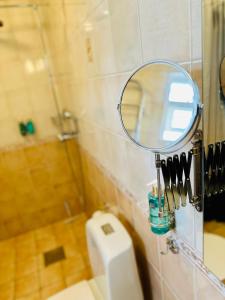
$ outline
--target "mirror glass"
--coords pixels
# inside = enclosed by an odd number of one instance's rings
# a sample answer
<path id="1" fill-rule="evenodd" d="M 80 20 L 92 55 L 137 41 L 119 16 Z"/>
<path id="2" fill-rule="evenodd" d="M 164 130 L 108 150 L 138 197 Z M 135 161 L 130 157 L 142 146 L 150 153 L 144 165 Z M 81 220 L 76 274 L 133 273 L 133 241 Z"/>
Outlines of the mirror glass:
<path id="1" fill-rule="evenodd" d="M 136 71 L 130 78 L 126 84 L 121 97 L 120 110 L 122 123 L 126 133 L 134 142 L 141 146 L 156 152 L 167 152 L 172 150 L 190 134 L 196 119 L 198 112 L 199 96 L 197 87 L 189 75 L 186 70 L 175 64 L 170 62 L 160 61 L 156 61 L 143 66 Z"/>
<path id="2" fill-rule="evenodd" d="M 214 1 L 204 1 L 203 7 L 204 9 L 204 21 L 203 26 L 204 30 L 203 47 L 203 78 L 204 130 L 205 162 L 204 167 L 205 171 L 204 182 L 205 191 L 204 196 L 204 243 L 203 253 L 204 263 L 211 272 L 215 274 L 218 279 L 225 284 L 225 141 L 225 107 L 224 103 L 225 97 L 225 49 L 224 45 L 225 29 L 225 4 L 224 0 L 218 0 Z"/>

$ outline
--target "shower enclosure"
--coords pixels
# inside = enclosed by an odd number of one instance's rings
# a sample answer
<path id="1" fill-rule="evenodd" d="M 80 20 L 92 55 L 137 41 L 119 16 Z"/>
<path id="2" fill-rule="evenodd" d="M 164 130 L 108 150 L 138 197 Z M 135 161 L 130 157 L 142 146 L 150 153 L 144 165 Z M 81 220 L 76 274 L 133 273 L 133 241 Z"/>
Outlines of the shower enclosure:
<path id="1" fill-rule="evenodd" d="M 54 81 L 48 57 L 48 46 L 41 20 L 39 8 L 34 5 L 0 5 L 0 138 L 0 207 L 0 240 L 6 239 L 27 231 L 65 218 L 74 216 L 82 211 L 82 201 L 83 197 L 79 151 L 74 138 L 64 141 L 64 138 L 58 139 L 57 134 L 70 130 L 64 126 L 71 127 L 65 121 L 62 112 L 65 108 L 63 100 L 59 96 Z M 65 137 L 70 138 L 70 134 Z"/>

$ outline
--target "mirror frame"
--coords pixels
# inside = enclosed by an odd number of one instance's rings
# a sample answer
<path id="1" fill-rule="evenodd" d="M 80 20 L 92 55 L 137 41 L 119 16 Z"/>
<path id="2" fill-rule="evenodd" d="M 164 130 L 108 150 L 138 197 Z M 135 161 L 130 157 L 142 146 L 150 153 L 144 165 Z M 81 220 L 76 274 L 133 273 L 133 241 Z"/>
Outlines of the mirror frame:
<path id="1" fill-rule="evenodd" d="M 129 77 L 122 89 L 121 93 L 120 94 L 120 101 L 117 108 L 119 112 L 120 116 L 120 120 L 124 131 L 129 139 L 135 143 L 138 146 L 154 153 L 160 153 L 165 154 L 169 153 L 174 152 L 180 149 L 190 141 L 194 135 L 198 127 L 200 121 L 202 109 L 203 107 L 200 101 L 200 97 L 198 87 L 197 85 L 188 72 L 182 67 L 176 63 L 173 62 L 168 60 L 154 60 L 146 63 L 135 69 Z M 126 129 L 123 121 L 122 114 L 121 110 L 122 106 L 123 95 L 127 86 L 129 82 L 136 73 L 143 68 L 147 66 L 154 64 L 166 64 L 173 67 L 184 74 L 193 84 L 194 94 L 198 96 L 198 100 L 196 104 L 196 109 L 195 107 L 194 112 L 195 116 L 192 124 L 189 128 L 188 131 L 185 136 L 178 139 L 172 146 L 161 148 L 150 148 L 142 145 L 135 141 L 129 134 Z"/>
<path id="2" fill-rule="evenodd" d="M 221 73 L 222 64 L 225 63 L 225 57 L 224 55 L 220 62 L 219 69 L 219 86 L 220 96 L 221 102 L 222 100 L 225 105 L 225 95 L 223 91 L 222 84 L 222 71 Z"/>

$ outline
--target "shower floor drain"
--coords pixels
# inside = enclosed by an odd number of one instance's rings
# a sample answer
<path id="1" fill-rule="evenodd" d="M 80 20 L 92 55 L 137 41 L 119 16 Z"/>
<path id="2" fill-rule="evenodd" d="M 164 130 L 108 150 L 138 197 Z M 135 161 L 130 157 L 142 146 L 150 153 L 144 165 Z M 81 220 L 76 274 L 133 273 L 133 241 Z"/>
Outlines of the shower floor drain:
<path id="1" fill-rule="evenodd" d="M 66 258 L 65 255 L 64 249 L 63 247 L 60 247 L 56 248 L 52 250 L 48 251 L 43 254 L 44 258 L 44 262 L 45 266 L 46 267 L 56 262 L 58 262 L 65 259 Z"/>

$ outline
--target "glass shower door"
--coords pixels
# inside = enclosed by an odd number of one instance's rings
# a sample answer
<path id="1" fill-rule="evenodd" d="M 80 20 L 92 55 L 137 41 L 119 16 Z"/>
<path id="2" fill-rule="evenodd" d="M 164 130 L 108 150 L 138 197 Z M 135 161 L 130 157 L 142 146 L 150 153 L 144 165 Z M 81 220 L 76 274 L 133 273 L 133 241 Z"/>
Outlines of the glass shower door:
<path id="1" fill-rule="evenodd" d="M 59 112 L 55 89 L 48 63 L 43 31 L 38 12 L 38 7 L 31 5 L 0 5 L 0 183 L 0 239 L 4 239 L 21 233 L 79 213 L 82 209 L 81 204 L 82 193 L 79 172 L 79 166 L 72 168 L 71 159 L 68 155 L 68 151 L 73 151 L 74 156 L 78 157 L 74 163 L 79 165 L 79 154 L 73 140 L 63 143 L 58 140 L 59 129 L 52 120 L 59 116 Z"/>

